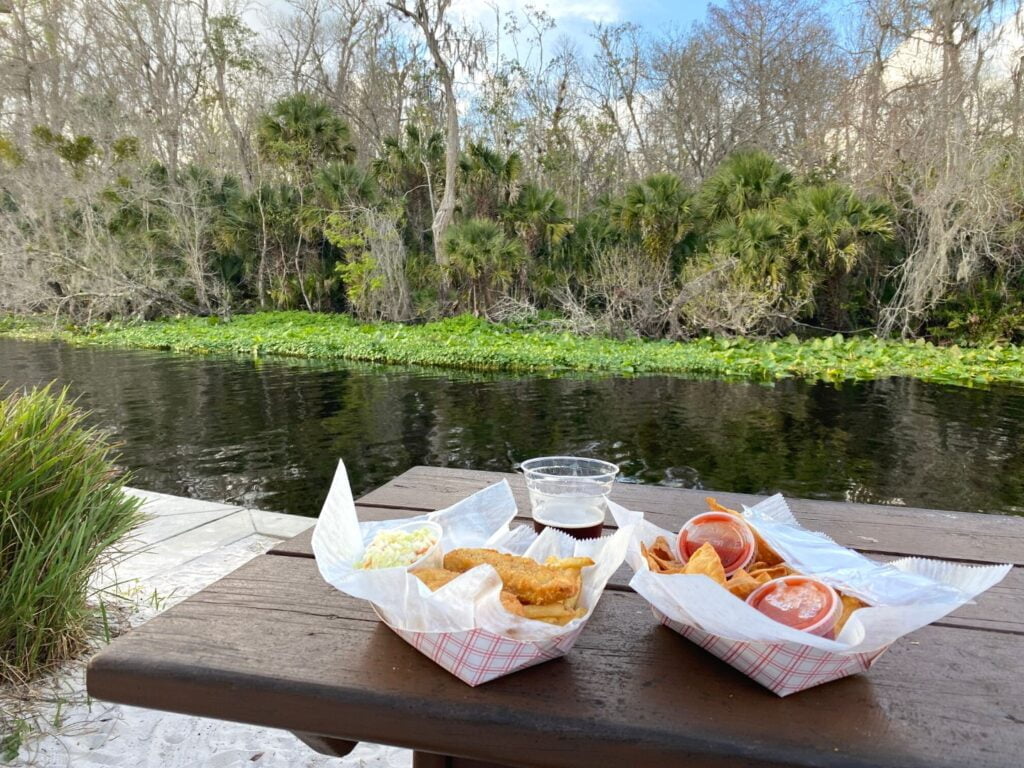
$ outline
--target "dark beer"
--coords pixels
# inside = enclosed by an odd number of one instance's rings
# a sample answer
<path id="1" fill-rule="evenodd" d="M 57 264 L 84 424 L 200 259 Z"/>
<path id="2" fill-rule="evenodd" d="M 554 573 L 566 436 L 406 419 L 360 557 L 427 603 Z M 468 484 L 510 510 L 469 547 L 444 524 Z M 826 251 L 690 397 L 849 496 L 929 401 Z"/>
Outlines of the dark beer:
<path id="1" fill-rule="evenodd" d="M 598 538 L 602 534 L 605 514 L 603 503 L 594 504 L 591 498 L 586 499 L 589 503 L 570 497 L 563 499 L 552 499 L 541 505 L 539 510 L 535 510 L 533 514 L 534 529 L 538 534 L 546 527 L 554 528 L 578 539 L 587 539 Z"/>

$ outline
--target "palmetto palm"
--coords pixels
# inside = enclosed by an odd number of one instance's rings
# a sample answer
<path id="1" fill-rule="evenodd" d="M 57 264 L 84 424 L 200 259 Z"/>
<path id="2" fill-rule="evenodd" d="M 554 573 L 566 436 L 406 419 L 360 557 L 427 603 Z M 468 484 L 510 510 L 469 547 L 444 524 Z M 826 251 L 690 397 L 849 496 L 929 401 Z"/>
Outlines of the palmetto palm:
<path id="1" fill-rule="evenodd" d="M 863 256 L 873 241 L 888 240 L 893 237 L 893 224 L 886 207 L 879 202 L 858 197 L 852 190 L 839 184 L 830 183 L 802 188 L 778 210 L 788 234 L 786 248 L 789 255 L 791 272 L 806 273 L 811 281 L 822 286 L 819 304 L 827 321 L 835 328 L 843 324 L 845 311 L 843 307 L 844 278 Z"/>
<path id="2" fill-rule="evenodd" d="M 517 271 L 524 254 L 522 244 L 516 240 L 509 240 L 500 226 L 492 220 L 476 218 L 453 225 L 447 233 L 444 245 L 449 258 L 449 271 L 455 282 L 460 283 L 465 294 L 470 311 L 476 314 L 486 311 L 492 304 L 499 290 L 509 285 Z"/>
<path id="3" fill-rule="evenodd" d="M 387 137 L 383 140 L 380 154 L 371 162 L 371 170 L 381 188 L 390 194 L 402 196 L 405 212 L 405 237 L 408 244 L 422 250 L 426 248 L 426 235 L 430 232 L 435 213 L 435 202 L 441 192 L 444 172 L 444 136 L 438 132 L 426 133 L 414 124 L 407 124 L 402 137 Z"/>
<path id="4" fill-rule="evenodd" d="M 325 208 L 338 208 L 354 203 L 372 203 L 376 197 L 376 187 L 373 177 L 353 165 L 337 162 L 327 164 L 317 171 L 314 180 L 318 201 Z"/>
<path id="5" fill-rule="evenodd" d="M 678 177 L 672 174 L 663 173 L 650 176 L 642 182 L 629 187 L 621 200 L 612 205 L 613 212 L 623 232 L 638 236 L 644 251 L 649 258 L 658 262 L 666 260 L 671 256 L 672 249 L 684 238 L 691 228 L 691 195 Z"/>
<path id="6" fill-rule="evenodd" d="M 480 143 L 470 142 L 459 164 L 463 190 L 463 213 L 470 216 L 494 218 L 515 201 L 519 190 L 519 181 L 523 168 L 521 157 L 515 151 L 506 157 Z"/>
<path id="7" fill-rule="evenodd" d="M 893 235 L 892 222 L 880 204 L 860 198 L 850 188 L 832 183 L 802 188 L 779 209 L 788 230 L 788 248 L 793 254 L 793 258 L 804 262 L 804 267 L 822 275 L 838 270 L 846 272 L 852 269 L 865 250 L 871 238 L 889 239 Z"/>
<path id="8" fill-rule="evenodd" d="M 318 165 L 331 161 L 352 162 L 356 151 L 352 143 L 348 125 L 332 111 L 326 103 L 299 93 L 276 102 L 268 113 L 260 118 L 257 128 L 257 147 L 260 154 L 266 159 L 286 169 L 291 168 L 297 169 L 304 177 L 308 177 Z"/>
<path id="9" fill-rule="evenodd" d="M 552 248 L 560 243 L 574 228 L 573 222 L 567 217 L 565 203 L 551 190 L 541 188 L 529 182 L 522 187 L 514 204 L 506 209 L 504 218 L 512 227 L 525 247 L 525 258 L 521 260 L 518 278 L 518 290 L 520 297 L 525 298 L 529 292 L 529 267 L 535 265 L 543 248 L 550 255 Z"/>
<path id="10" fill-rule="evenodd" d="M 760 151 L 744 151 L 735 153 L 726 159 L 711 177 L 704 182 L 698 200 L 700 211 L 704 218 L 712 222 L 728 218 L 736 218 L 748 211 L 772 206 L 789 194 L 793 186 L 793 176 L 768 155 Z"/>
<path id="11" fill-rule="evenodd" d="M 556 245 L 567 235 L 573 231 L 574 225 L 567 215 L 565 202 L 551 190 L 542 188 L 529 182 L 522 187 L 515 203 L 506 210 L 505 219 L 510 223 L 523 242 L 528 256 L 535 257 L 542 247 L 550 247 Z"/>
<path id="12" fill-rule="evenodd" d="M 381 187 L 392 193 L 407 194 L 421 186 L 434 186 L 433 182 L 440 179 L 438 173 L 443 170 L 444 140 L 440 132 L 426 133 L 414 124 L 410 123 L 405 126 L 403 137 L 391 136 L 383 138 L 380 154 L 371 162 L 371 169 Z"/>
<path id="13" fill-rule="evenodd" d="M 785 245 L 786 241 L 784 226 L 776 213 L 765 210 L 746 211 L 738 217 L 724 220 L 715 227 L 709 238 L 709 250 L 718 255 L 735 258 L 740 273 L 753 283 L 779 285 L 785 282 L 789 275 L 789 265 Z"/>

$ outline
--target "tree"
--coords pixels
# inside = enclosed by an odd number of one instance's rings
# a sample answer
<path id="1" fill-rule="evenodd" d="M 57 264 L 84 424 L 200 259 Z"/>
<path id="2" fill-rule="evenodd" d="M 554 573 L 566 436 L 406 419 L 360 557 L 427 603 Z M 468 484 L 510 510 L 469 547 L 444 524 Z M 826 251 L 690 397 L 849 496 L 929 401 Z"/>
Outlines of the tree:
<path id="1" fill-rule="evenodd" d="M 480 143 L 470 142 L 464 155 L 460 160 L 459 167 L 463 190 L 462 214 L 469 217 L 495 218 L 516 199 L 522 167 L 521 157 L 516 152 L 506 156 Z"/>
<path id="2" fill-rule="evenodd" d="M 283 168 L 288 173 L 295 173 L 301 182 L 309 181 L 318 166 L 331 161 L 353 162 L 356 150 L 352 143 L 348 125 L 332 111 L 326 103 L 299 93 L 276 102 L 268 113 L 260 118 L 257 129 L 257 146 L 261 156 Z"/>
<path id="3" fill-rule="evenodd" d="M 565 203 L 551 190 L 541 188 L 534 184 L 528 183 L 521 188 L 514 204 L 506 209 L 504 216 L 523 243 L 525 257 L 521 261 L 518 278 L 518 289 L 520 296 L 527 297 L 529 280 L 528 269 L 535 268 L 542 249 L 547 249 L 548 253 L 574 230 L 574 223 L 567 217 Z"/>
<path id="4" fill-rule="evenodd" d="M 788 194 L 793 184 L 793 175 L 769 155 L 760 151 L 744 151 L 731 154 L 702 186 L 697 200 L 702 215 L 708 222 L 715 222 L 727 218 L 736 218 L 746 211 L 770 206 Z"/>
<path id="5" fill-rule="evenodd" d="M 495 222 L 485 219 L 471 219 L 453 226 L 448 233 L 444 245 L 449 258 L 448 270 L 461 290 L 467 309 L 476 315 L 485 314 L 495 301 L 500 291 L 511 283 L 523 256 L 522 244 L 517 241 L 508 239 L 500 226 Z"/>
<path id="6" fill-rule="evenodd" d="M 401 197 L 405 211 L 405 241 L 422 252 L 426 247 L 426 235 L 430 232 L 435 214 L 435 189 L 440 186 L 444 160 L 444 139 L 440 132 L 424 130 L 412 122 L 405 125 L 404 136 L 389 136 L 384 138 L 379 152 L 371 164 L 372 171 L 382 189 L 393 195 Z"/>
<path id="7" fill-rule="evenodd" d="M 542 188 L 532 183 L 527 183 L 520 189 L 515 203 L 506 210 L 505 217 L 522 240 L 528 257 L 535 258 L 543 248 L 549 248 L 560 243 L 574 228 L 573 222 L 567 217 L 565 203 L 551 190 Z"/>
<path id="8" fill-rule="evenodd" d="M 445 100 L 445 175 L 443 195 L 436 209 L 432 226 L 436 263 L 443 265 L 448 261 L 444 251 L 445 235 L 454 215 L 457 197 L 457 175 L 460 145 L 458 106 L 455 91 L 455 66 L 460 65 L 471 70 L 475 59 L 479 54 L 479 41 L 465 29 L 463 35 L 458 35 L 446 18 L 453 0 L 411 0 L 401 0 L 401 2 L 389 2 L 388 6 L 397 13 L 413 22 L 422 32 L 444 92 Z"/>
<path id="9" fill-rule="evenodd" d="M 627 189 L 623 197 L 614 207 L 620 228 L 626 232 L 638 238 L 648 258 L 657 263 L 668 262 L 674 248 L 684 237 L 691 228 L 691 196 L 678 177 L 672 174 L 655 174 Z"/>
<path id="10" fill-rule="evenodd" d="M 886 207 L 876 201 L 859 198 L 849 187 L 834 183 L 804 187 L 781 207 L 779 214 L 786 231 L 787 270 L 792 274 L 806 274 L 806 283 L 821 288 L 817 304 L 823 320 L 833 329 L 844 329 L 848 326 L 844 279 L 857 265 L 873 242 L 892 239 L 893 225 Z"/>

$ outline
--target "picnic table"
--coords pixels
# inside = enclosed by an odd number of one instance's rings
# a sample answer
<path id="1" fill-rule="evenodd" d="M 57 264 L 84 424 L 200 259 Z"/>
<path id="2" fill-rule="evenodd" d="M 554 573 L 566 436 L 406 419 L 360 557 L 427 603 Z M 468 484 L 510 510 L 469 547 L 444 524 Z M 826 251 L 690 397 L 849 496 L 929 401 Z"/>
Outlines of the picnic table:
<path id="1" fill-rule="evenodd" d="M 87 680 L 91 696 L 118 703 L 287 729 L 324 754 L 346 754 L 359 740 L 413 748 L 415 768 L 483 768 L 494 765 L 564 768 L 590 766 L 1022 766 L 1024 758 L 1024 518 L 794 499 L 790 506 L 803 524 L 882 561 L 912 555 L 981 563 L 1015 563 L 1007 578 L 972 604 L 898 641 L 870 671 L 781 699 L 656 621 L 647 603 L 628 588 L 629 568 L 614 575 L 584 632 L 568 655 L 472 689 L 430 661 L 383 625 L 367 603 L 342 594 L 320 579 L 307 532 L 282 544 L 114 642 L 91 660 Z M 521 510 L 529 510 L 522 476 L 418 466 L 362 497 L 357 505 L 361 520 L 406 517 L 445 507 L 494 482 L 509 479 Z M 611 498 L 670 530 L 704 509 L 706 492 L 618 483 Z M 753 504 L 758 496 L 716 492 L 724 505 Z"/>

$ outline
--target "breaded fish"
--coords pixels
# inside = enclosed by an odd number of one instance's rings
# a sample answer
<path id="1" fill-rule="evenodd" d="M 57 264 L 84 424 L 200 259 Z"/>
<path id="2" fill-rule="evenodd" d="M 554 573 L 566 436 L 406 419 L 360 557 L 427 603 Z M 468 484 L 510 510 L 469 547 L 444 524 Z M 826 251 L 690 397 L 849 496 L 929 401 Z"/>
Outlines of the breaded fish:
<path id="1" fill-rule="evenodd" d="M 461 574 L 451 570 L 432 568 L 425 568 L 412 571 L 431 591 L 435 591 Z M 525 616 L 522 604 L 515 595 L 508 591 L 503 589 L 500 594 L 500 598 L 503 608 L 514 615 Z"/>
<path id="2" fill-rule="evenodd" d="M 543 565 L 529 558 L 504 554 L 492 549 L 462 548 L 449 551 L 444 557 L 444 565 L 447 570 L 463 572 L 482 564 L 488 564 L 495 568 L 502 580 L 506 589 L 513 593 L 522 603 L 530 605 L 547 605 L 577 596 L 580 590 L 580 564 L 569 567 L 559 567 L 551 565 Z"/>

